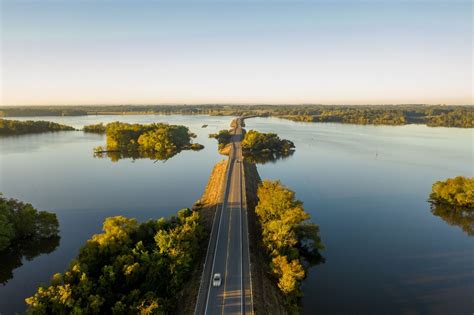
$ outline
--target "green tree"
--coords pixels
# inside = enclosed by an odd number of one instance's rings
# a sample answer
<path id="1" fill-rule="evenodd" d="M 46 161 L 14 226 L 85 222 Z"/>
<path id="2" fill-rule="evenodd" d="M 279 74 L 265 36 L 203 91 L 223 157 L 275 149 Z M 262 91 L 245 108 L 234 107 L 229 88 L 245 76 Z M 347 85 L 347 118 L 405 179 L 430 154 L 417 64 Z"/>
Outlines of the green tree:
<path id="1" fill-rule="evenodd" d="M 319 229 L 317 225 L 308 221 L 310 217 L 304 210 L 302 202 L 295 198 L 295 193 L 277 181 L 264 180 L 257 190 L 258 203 L 255 210 L 261 229 L 263 245 L 271 258 L 270 267 L 273 273 L 277 277 L 278 286 L 285 295 L 290 308 L 295 308 L 297 299 L 300 295 L 299 284 L 306 274 L 302 262 L 303 258 L 310 264 L 315 263 L 322 258 L 318 252 L 323 248 L 319 235 Z"/>
<path id="2" fill-rule="evenodd" d="M 253 130 L 248 130 L 245 134 L 244 138 L 242 142 L 242 150 L 249 152 L 264 152 L 266 151 L 271 152 L 282 153 L 290 151 L 295 148 L 294 143 L 288 140 L 284 139 L 280 139 L 277 134 L 273 133 L 261 133 L 257 131 Z"/>
<path id="3" fill-rule="evenodd" d="M 14 199 L 6 199 L 0 192 L 0 251 L 5 250 L 15 242 L 29 240 L 30 242 L 34 240 L 49 238 L 57 236 L 59 224 L 55 214 L 42 211 L 38 211 L 30 204 L 20 202 Z"/>
<path id="4" fill-rule="evenodd" d="M 116 161 L 122 158 L 148 158 L 158 160 L 164 160 L 170 158 L 181 151 L 190 149 L 199 150 L 203 148 L 201 144 L 192 143 L 192 139 L 197 136 L 190 132 L 186 126 L 172 125 L 164 123 L 155 123 L 146 125 L 136 124 L 132 124 L 117 122 L 106 124 L 105 130 L 106 134 L 106 149 L 99 147 L 95 149 L 95 157 L 101 157 L 108 156 L 112 161 Z M 94 124 L 91 129 L 101 129 Z"/>
<path id="5" fill-rule="evenodd" d="M 47 121 L 32 121 L 30 120 L 26 121 L 22 121 L 5 119 L 0 119 L 0 136 L 18 135 L 39 133 L 61 131 L 67 131 L 76 130 L 72 127 Z"/>
<path id="6" fill-rule="evenodd" d="M 14 238 L 15 236 L 15 232 L 13 224 L 9 221 L 7 215 L 3 214 L 1 208 L 0 211 L 0 252 L 4 250 L 10 246 L 11 242 Z"/>
<path id="7" fill-rule="evenodd" d="M 177 216 L 169 219 L 153 220 L 140 224 L 134 219 L 130 219 L 120 216 L 105 219 L 102 233 L 94 235 L 81 249 L 78 255 L 65 273 L 54 275 L 49 286 L 39 287 L 36 293 L 25 301 L 29 304 L 28 312 L 32 314 L 145 314 L 168 314 L 173 312 L 177 302 L 177 296 L 185 281 L 196 266 L 196 258 L 203 235 L 199 213 L 188 209 L 178 211 Z"/>

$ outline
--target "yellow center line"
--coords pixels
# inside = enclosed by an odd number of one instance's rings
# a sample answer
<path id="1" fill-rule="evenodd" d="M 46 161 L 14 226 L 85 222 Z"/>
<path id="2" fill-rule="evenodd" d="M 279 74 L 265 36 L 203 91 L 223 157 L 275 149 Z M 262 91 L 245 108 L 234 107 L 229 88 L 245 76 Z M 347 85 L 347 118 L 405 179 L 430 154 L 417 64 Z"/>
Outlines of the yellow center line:
<path id="1" fill-rule="evenodd" d="M 230 244 L 230 240 L 231 230 L 232 224 L 231 226 L 232 218 L 232 207 L 231 207 L 227 210 L 229 210 L 229 214 L 230 218 L 229 217 L 228 240 L 226 256 L 225 279 L 224 277 L 224 292 L 222 310 L 221 314 L 224 314 L 224 309 L 226 297 L 226 291 L 227 277 L 228 263 Z M 232 195 L 231 194 L 232 189 L 231 188 L 233 183 L 234 182 L 230 181 L 231 185 L 228 196 L 227 203 L 229 203 L 229 199 L 230 201 Z M 231 174 L 232 179 L 236 178 L 233 175 L 235 168 L 233 163 L 232 165 L 232 170 L 230 174 Z"/>

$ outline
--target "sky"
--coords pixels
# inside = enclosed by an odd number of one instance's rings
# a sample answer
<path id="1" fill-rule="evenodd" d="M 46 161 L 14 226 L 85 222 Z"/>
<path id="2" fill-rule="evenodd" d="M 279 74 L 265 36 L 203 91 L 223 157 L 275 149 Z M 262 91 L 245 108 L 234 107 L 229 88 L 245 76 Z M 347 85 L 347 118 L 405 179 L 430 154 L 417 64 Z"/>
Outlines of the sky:
<path id="1" fill-rule="evenodd" d="M 471 1 L 389 0 L 276 1 L 266 0 L 216 1 L 102 0 L 90 1 L 68 0 L 1 0 L 1 74 L 0 105 L 153 104 L 199 104 L 204 103 L 271 104 L 473 104 L 473 6 Z"/>

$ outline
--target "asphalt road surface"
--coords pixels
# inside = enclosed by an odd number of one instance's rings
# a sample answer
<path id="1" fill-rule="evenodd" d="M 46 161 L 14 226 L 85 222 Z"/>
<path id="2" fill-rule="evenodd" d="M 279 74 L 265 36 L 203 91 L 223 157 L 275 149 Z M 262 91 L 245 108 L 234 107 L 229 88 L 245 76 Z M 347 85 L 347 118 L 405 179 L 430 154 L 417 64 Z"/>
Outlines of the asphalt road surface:
<path id="1" fill-rule="evenodd" d="M 241 142 L 242 138 L 241 119 L 235 119 L 233 134 L 231 141 L 232 148 L 229 157 L 228 171 L 226 175 L 225 193 L 222 202 L 217 208 L 212 230 L 195 311 L 196 314 L 253 314 L 249 251 L 247 213 L 246 206 L 243 202 L 243 163 Z M 220 273 L 222 279 L 220 287 L 213 287 L 212 280 L 215 273 Z"/>

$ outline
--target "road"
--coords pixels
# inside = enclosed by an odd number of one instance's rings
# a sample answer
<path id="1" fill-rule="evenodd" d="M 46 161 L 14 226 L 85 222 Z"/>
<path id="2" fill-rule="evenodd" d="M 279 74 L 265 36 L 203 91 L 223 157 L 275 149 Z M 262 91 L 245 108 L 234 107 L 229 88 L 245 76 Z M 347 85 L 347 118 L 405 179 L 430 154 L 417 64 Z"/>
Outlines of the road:
<path id="1" fill-rule="evenodd" d="M 242 151 L 241 143 L 243 131 L 240 117 L 232 122 L 233 134 L 231 140 L 231 147 L 227 172 L 225 180 L 225 189 L 222 204 L 217 207 L 210 239 L 195 311 L 195 314 L 253 314 L 253 302 L 251 288 L 251 278 L 248 236 L 247 209 L 244 198 Z M 221 287 L 212 287 L 212 278 L 215 273 L 220 273 L 222 277 Z"/>

